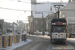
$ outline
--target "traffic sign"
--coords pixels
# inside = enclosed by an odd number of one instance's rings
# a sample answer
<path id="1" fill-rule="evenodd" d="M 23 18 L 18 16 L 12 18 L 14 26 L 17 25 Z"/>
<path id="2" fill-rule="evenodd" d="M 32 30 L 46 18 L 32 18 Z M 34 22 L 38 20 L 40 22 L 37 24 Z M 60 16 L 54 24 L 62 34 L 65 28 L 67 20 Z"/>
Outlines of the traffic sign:
<path id="1" fill-rule="evenodd" d="M 34 30 L 34 27 L 33 28 Z"/>

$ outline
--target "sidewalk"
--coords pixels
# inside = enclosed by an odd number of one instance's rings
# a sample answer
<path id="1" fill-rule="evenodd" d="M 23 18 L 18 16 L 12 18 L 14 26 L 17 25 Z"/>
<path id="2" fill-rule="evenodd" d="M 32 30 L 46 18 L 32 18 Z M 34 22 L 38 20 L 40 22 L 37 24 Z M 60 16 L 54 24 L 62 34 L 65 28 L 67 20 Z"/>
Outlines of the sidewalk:
<path id="1" fill-rule="evenodd" d="M 14 44 L 13 42 L 12 46 L 4 48 L 0 48 L 0 50 L 12 50 L 18 47 L 20 47 L 32 41 L 29 39 L 28 38 L 25 42 L 23 41 L 19 43 Z"/>
<path id="2" fill-rule="evenodd" d="M 67 38 L 67 42 L 68 41 L 72 43 L 75 43 L 75 38 Z"/>
<path id="3" fill-rule="evenodd" d="M 7 47 L 6 50 L 12 50 L 18 47 L 20 47 L 32 41 L 29 39 L 28 39 L 24 42 L 25 41 L 15 44 L 14 43 L 11 47 Z"/>

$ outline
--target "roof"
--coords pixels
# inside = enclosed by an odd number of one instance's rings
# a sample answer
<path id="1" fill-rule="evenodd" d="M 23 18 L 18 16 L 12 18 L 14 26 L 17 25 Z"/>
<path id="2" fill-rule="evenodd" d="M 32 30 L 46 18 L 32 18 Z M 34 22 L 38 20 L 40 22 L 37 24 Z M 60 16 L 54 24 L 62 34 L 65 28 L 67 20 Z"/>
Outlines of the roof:
<path id="1" fill-rule="evenodd" d="M 55 14 L 48 14 L 47 17 L 55 16 Z"/>
<path id="2" fill-rule="evenodd" d="M 50 22 L 54 22 L 54 23 L 59 21 L 60 22 L 66 22 L 66 20 L 67 19 L 63 18 L 58 19 L 60 18 L 55 18 Z"/>
<path id="3" fill-rule="evenodd" d="M 60 12 L 62 10 L 75 10 L 75 1 L 73 1 L 69 3 L 61 9 L 60 8 Z"/>

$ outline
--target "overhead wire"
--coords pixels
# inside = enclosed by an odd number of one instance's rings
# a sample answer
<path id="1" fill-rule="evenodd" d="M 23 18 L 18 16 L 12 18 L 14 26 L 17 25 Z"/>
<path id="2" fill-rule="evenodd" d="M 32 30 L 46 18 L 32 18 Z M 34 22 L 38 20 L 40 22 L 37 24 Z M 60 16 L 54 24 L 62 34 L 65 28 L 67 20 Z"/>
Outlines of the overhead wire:
<path id="1" fill-rule="evenodd" d="M 31 2 L 21 1 L 17 1 L 19 2 L 31 4 Z"/>
<path id="2" fill-rule="evenodd" d="M 26 10 L 14 9 L 8 8 L 0 7 L 0 9 L 5 9 L 10 10 L 21 11 L 32 11 L 30 10 Z"/>
<path id="3" fill-rule="evenodd" d="M 31 4 L 31 1 L 29 2 L 18 0 L 16 1 L 19 2 Z"/>
<path id="4" fill-rule="evenodd" d="M 18 21 L 16 20 L 21 21 L 29 21 L 27 20 L 20 20 L 16 19 L 18 20 L 8 19 L 3 19 L 5 20 L 14 21 Z"/>

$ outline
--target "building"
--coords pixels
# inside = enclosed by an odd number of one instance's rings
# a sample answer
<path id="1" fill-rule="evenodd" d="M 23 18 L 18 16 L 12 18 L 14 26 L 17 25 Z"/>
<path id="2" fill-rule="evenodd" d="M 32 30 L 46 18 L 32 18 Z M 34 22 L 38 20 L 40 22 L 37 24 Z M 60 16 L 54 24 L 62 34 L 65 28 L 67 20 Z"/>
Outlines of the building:
<path id="1" fill-rule="evenodd" d="M 47 31 L 46 28 L 46 16 L 49 14 L 53 14 L 57 11 L 56 10 L 54 6 L 55 5 L 59 5 L 61 3 L 53 3 L 48 2 L 44 3 L 41 3 L 31 4 L 31 8 L 32 12 L 31 10 L 31 16 L 27 19 L 29 19 L 29 24 L 30 28 L 29 26 L 30 30 L 30 31 L 35 32 L 37 30 L 41 31 L 39 32 Z M 61 4 L 66 5 L 68 3 L 63 3 Z M 62 8 L 62 7 L 61 6 L 61 8 Z"/>
<path id="2" fill-rule="evenodd" d="M 4 22 L 4 29 L 7 31 L 4 31 L 8 33 L 9 32 L 13 32 L 17 33 L 18 29 L 18 25 L 17 24 L 13 22 L 13 23 Z"/>
<path id="3" fill-rule="evenodd" d="M 16 24 L 18 24 L 18 32 L 22 34 L 23 32 L 24 34 L 25 28 L 25 23 L 24 23 L 21 21 L 20 21 Z"/>
<path id="4" fill-rule="evenodd" d="M 36 0 L 31 0 L 31 4 L 36 4 Z"/>
<path id="5" fill-rule="evenodd" d="M 31 31 L 31 21 L 32 23 L 31 18 L 32 20 L 31 16 L 28 16 L 28 31 Z"/>
<path id="6" fill-rule="evenodd" d="M 63 7 L 65 8 L 60 9 L 60 18 L 65 18 L 67 20 L 68 30 L 69 33 L 75 33 L 75 0 L 73 0 L 70 2 L 65 6 Z"/>
<path id="7" fill-rule="evenodd" d="M 46 31 L 46 18 L 41 19 L 43 18 L 35 18 L 31 19 L 30 15 L 29 18 L 29 22 L 30 28 L 31 30 L 29 31 L 36 32 L 37 29 L 39 32 Z"/>
<path id="8" fill-rule="evenodd" d="M 50 32 L 51 26 L 50 28 L 51 24 L 51 20 L 54 18 L 56 18 L 56 14 L 48 14 L 46 17 L 46 26 L 47 32 Z"/>
<path id="9" fill-rule="evenodd" d="M 34 29 L 33 27 L 34 31 L 38 30 L 39 32 L 46 31 L 46 18 L 34 18 L 34 27 L 33 25 Z"/>
<path id="10" fill-rule="evenodd" d="M 25 29 L 28 33 L 28 23 L 25 23 Z"/>
<path id="11" fill-rule="evenodd" d="M 31 14 L 32 12 L 31 16 L 35 16 L 34 17 L 34 18 L 38 17 L 36 18 L 41 17 L 43 16 L 41 14 L 43 13 L 44 14 L 43 17 L 44 15 L 45 19 L 48 14 L 52 14 L 56 12 L 57 10 L 58 9 L 53 6 L 56 5 L 60 5 L 60 3 L 57 3 L 48 2 L 46 3 L 34 4 L 31 5 L 31 10 L 32 10 Z M 66 6 L 68 4 L 66 3 L 61 3 L 62 5 Z M 63 8 L 62 6 L 61 8 Z M 32 14 L 33 14 L 34 15 L 32 15 Z"/>

